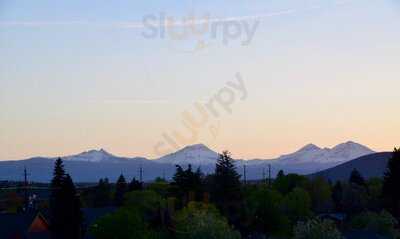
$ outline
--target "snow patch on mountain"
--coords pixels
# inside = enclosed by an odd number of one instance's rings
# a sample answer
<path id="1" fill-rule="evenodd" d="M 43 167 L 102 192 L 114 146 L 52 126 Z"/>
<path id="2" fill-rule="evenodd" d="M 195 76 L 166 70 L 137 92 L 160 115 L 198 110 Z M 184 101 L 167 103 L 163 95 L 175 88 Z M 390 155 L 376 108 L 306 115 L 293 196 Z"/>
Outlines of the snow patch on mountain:
<path id="1" fill-rule="evenodd" d="M 63 157 L 63 159 L 71 161 L 76 161 L 93 162 L 97 162 L 112 161 L 119 158 L 109 153 L 103 149 L 99 149 L 101 150 L 92 150 L 83 152 L 77 155 L 67 156 L 68 157 Z"/>
<path id="2" fill-rule="evenodd" d="M 277 160 L 278 163 L 283 164 L 293 164 L 316 163 L 321 163 L 319 164 L 328 163 L 341 163 L 349 161 L 356 158 L 370 154 L 375 153 L 375 152 L 368 148 L 360 144 L 351 141 L 344 143 L 340 144 L 331 149 L 329 148 L 321 148 L 312 144 L 310 144 L 295 152 L 291 154 L 280 156 Z"/>
<path id="3" fill-rule="evenodd" d="M 219 157 L 219 154 L 213 151 L 203 144 L 194 144 L 196 145 L 187 146 L 180 150 L 157 159 L 157 161 L 161 163 L 177 164 L 181 164 L 188 165 L 186 164 L 199 165 L 204 165 L 215 164 Z"/>

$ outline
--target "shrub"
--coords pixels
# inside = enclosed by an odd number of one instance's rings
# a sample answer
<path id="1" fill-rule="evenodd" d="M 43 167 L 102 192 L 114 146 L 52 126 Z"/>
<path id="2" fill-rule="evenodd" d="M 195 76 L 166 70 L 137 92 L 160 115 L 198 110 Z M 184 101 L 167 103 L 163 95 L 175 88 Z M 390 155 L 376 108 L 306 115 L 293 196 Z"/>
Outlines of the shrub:
<path id="1" fill-rule="evenodd" d="M 300 222 L 295 226 L 294 231 L 294 239 L 341 239 L 343 238 L 341 234 L 337 229 L 335 225 L 332 221 L 326 220 L 313 219 L 306 222 Z"/>
<path id="2" fill-rule="evenodd" d="M 175 216 L 176 230 L 176 234 L 177 238 L 188 239 L 205 239 L 203 238 L 212 239 L 240 239 L 240 233 L 232 229 L 228 224 L 227 220 L 219 214 L 217 210 L 214 206 L 201 203 L 191 202 Z"/>
<path id="3" fill-rule="evenodd" d="M 398 231 L 395 228 L 398 223 L 396 219 L 389 213 L 385 211 L 380 212 L 382 213 L 366 212 L 354 217 L 351 222 L 351 228 L 371 231 L 377 233 L 381 235 L 387 236 L 390 238 L 396 238 L 400 236 Z"/>

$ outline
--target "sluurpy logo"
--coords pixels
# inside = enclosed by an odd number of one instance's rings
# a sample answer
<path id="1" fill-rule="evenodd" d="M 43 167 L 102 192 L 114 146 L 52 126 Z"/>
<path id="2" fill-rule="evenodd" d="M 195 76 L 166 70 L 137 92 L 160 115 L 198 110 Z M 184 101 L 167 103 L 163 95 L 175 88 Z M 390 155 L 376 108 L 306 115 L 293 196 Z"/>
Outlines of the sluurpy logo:
<path id="1" fill-rule="evenodd" d="M 260 22 L 259 19 L 241 17 L 237 18 L 233 17 L 229 18 L 217 18 L 213 17 L 208 13 L 196 16 L 197 15 L 192 14 L 180 18 L 169 15 L 164 12 L 159 12 L 161 13 L 145 15 L 142 20 L 143 27 L 142 36 L 147 39 L 155 38 L 172 40 L 173 41 L 179 41 L 179 43 L 187 42 L 191 42 L 189 51 L 194 51 L 203 49 L 208 46 L 213 42 L 219 42 L 224 45 L 228 45 L 235 41 L 239 42 L 243 46 L 249 45 L 253 39 Z"/>
<path id="2" fill-rule="evenodd" d="M 206 101 L 202 103 L 196 101 L 193 105 L 195 114 L 188 110 L 184 110 L 181 115 L 181 119 L 180 121 L 187 132 L 183 133 L 178 130 L 172 130 L 169 132 L 162 132 L 162 139 L 157 142 L 154 146 L 154 151 L 155 155 L 161 156 L 183 147 L 181 146 L 192 144 L 198 141 L 200 132 L 203 130 L 211 134 L 212 138 L 216 138 L 219 132 L 219 125 L 218 118 L 222 115 L 221 110 L 228 114 L 232 114 L 233 111 L 232 106 L 238 99 L 242 101 L 246 100 L 248 96 L 247 88 L 243 80 L 242 76 L 239 72 L 235 74 L 236 81 L 229 81 Z"/>

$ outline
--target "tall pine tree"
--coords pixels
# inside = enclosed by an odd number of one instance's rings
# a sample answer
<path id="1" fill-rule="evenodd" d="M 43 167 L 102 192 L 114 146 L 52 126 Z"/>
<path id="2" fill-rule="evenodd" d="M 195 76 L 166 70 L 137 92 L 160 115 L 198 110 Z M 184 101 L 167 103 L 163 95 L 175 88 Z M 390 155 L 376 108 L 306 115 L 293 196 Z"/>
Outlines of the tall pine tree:
<path id="1" fill-rule="evenodd" d="M 115 204 L 117 207 L 121 207 L 123 205 L 125 193 L 128 191 L 128 186 L 124 176 L 121 174 L 118 179 L 116 183 L 116 188 L 114 200 Z"/>
<path id="2" fill-rule="evenodd" d="M 143 189 L 143 184 L 137 180 L 135 179 L 137 178 L 133 178 L 129 184 L 128 189 L 130 191 L 139 191 Z"/>
<path id="3" fill-rule="evenodd" d="M 80 239 L 82 236 L 82 223 L 83 219 L 82 216 L 80 200 L 72 180 L 70 176 L 65 173 L 64 167 L 61 158 L 58 158 L 55 163 L 54 173 L 51 185 L 50 211 L 51 217 L 51 233 L 53 239 Z"/>
<path id="4" fill-rule="evenodd" d="M 366 187 L 366 183 L 365 180 L 357 169 L 354 168 L 351 173 L 349 180 L 350 183 L 360 186 L 364 187 L 365 185 Z"/>
<path id="5" fill-rule="evenodd" d="M 64 219 L 67 223 L 67 230 L 64 232 L 65 238 L 73 239 L 77 239 L 81 238 L 83 227 L 82 229 L 83 215 L 81 209 L 81 203 L 74 184 L 71 177 L 67 174 L 65 177 L 65 180 L 63 184 L 63 188 L 62 193 L 64 198 L 62 199 L 66 202 L 64 208 L 65 213 L 64 215 Z"/>
<path id="6" fill-rule="evenodd" d="M 399 188 L 400 178 L 400 148 L 398 149 L 395 148 L 391 158 L 389 159 L 387 167 L 387 171 L 385 173 L 384 177 L 383 192 L 382 192 L 385 204 L 386 209 L 392 213 L 395 217 L 400 218 L 400 192 Z"/>
<path id="7" fill-rule="evenodd" d="M 234 161 L 228 151 L 224 151 L 220 156 L 220 157 L 216 164 L 215 175 L 214 173 L 211 187 L 213 188 L 212 197 L 213 200 L 220 209 L 228 218 L 234 224 L 237 220 L 237 215 L 233 215 L 238 212 L 241 206 L 241 185 L 240 178 L 241 176 L 237 173 Z"/>
<path id="8" fill-rule="evenodd" d="M 51 182 L 51 193 L 50 202 L 51 224 L 51 231 L 53 239 L 60 238 L 65 230 L 65 225 L 64 216 L 65 212 L 64 207 L 64 201 L 62 191 L 63 186 L 65 178 L 65 172 L 62 160 L 61 158 L 58 158 L 55 163 L 54 171 L 53 174 L 53 178 Z"/>

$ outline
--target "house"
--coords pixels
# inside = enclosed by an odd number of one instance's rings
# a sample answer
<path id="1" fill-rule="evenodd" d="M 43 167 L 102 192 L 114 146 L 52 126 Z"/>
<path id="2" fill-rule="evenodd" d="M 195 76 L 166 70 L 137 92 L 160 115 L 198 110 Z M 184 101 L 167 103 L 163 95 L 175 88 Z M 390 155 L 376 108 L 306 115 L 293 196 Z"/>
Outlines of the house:
<path id="1" fill-rule="evenodd" d="M 16 214 L 7 213 L 5 214 L 0 214 L 0 224 L 1 222 L 0 231 L 0 238 L 3 239 L 49 239 L 50 237 L 49 223 L 47 221 L 40 213 L 32 213 Z"/>

